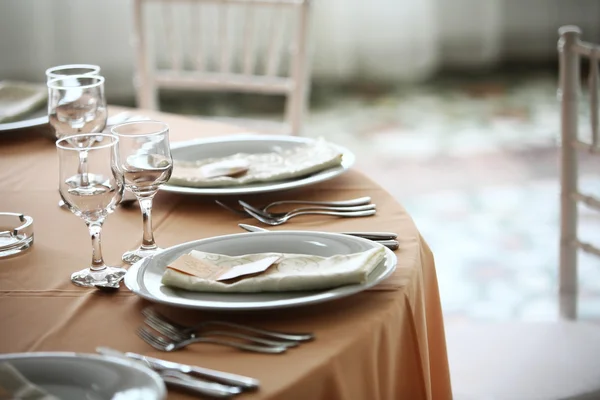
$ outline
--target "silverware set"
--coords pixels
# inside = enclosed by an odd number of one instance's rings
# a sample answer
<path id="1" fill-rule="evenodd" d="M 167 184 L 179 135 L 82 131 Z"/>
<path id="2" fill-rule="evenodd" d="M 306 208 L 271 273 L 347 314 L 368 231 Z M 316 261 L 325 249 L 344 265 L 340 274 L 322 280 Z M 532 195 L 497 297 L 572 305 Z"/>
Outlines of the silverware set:
<path id="1" fill-rule="evenodd" d="M 191 326 L 183 326 L 169 319 L 152 308 L 147 308 L 142 311 L 145 318 L 144 325 L 138 329 L 137 334 L 148 344 L 159 351 L 170 352 L 175 351 L 196 343 L 209 343 L 226 346 L 242 350 L 267 354 L 280 354 L 286 352 L 289 348 L 296 347 L 300 344 L 314 339 L 314 334 L 300 333 L 295 334 L 272 331 L 224 321 L 207 321 Z"/>
<path id="2" fill-rule="evenodd" d="M 261 207 L 254 206 L 243 200 L 238 201 L 239 207 L 228 204 L 218 200 L 214 201 L 220 206 L 238 215 L 245 217 L 251 217 L 267 225 L 274 226 L 283 224 L 295 217 L 305 215 L 324 215 L 346 217 L 360 217 L 371 216 L 376 213 L 376 205 L 371 203 L 371 197 L 363 197 L 340 201 L 321 201 L 289 200 L 275 201 Z M 388 232 L 344 232 L 343 234 L 360 237 L 377 242 L 393 250 L 399 249 L 399 244 L 396 233 Z M 267 229 L 247 224 L 238 224 L 241 228 L 251 232 L 267 231 Z M 269 209 L 286 205 L 301 205 L 286 212 L 274 212 Z"/>

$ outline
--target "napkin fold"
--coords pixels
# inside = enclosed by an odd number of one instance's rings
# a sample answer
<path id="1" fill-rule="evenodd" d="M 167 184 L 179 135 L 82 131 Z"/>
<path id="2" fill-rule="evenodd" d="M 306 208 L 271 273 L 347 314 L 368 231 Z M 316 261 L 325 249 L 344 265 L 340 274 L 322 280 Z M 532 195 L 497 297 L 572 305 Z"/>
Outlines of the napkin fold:
<path id="1" fill-rule="evenodd" d="M 280 292 L 318 290 L 353 284 L 360 284 L 366 282 L 368 276 L 385 257 L 385 249 L 382 245 L 372 249 L 362 252 L 328 257 L 300 254 L 274 253 L 265 253 L 236 256 L 229 256 L 192 250 L 188 255 L 199 260 L 205 265 L 212 265 L 215 270 L 257 261 L 269 257 L 277 256 L 281 257 L 279 262 L 260 275 L 247 277 L 232 283 L 221 282 L 214 279 L 207 279 L 189 275 L 167 267 L 161 280 L 164 285 L 192 291 L 205 292 Z"/>
<path id="2" fill-rule="evenodd" d="M 0 363 L 0 398 L 6 398 L 22 400 L 59 400 L 56 396 L 51 395 L 28 380 L 14 367 L 10 363 L 4 362 L 6 363 Z"/>
<path id="3" fill-rule="evenodd" d="M 45 85 L 35 84 L 24 82 L 0 81 L 0 123 L 2 123 L 14 121 L 27 114 L 40 108 L 47 100 L 48 93 Z"/>
<path id="4" fill-rule="evenodd" d="M 198 187 L 217 187 L 246 185 L 251 183 L 277 181 L 303 176 L 340 165 L 342 161 L 342 153 L 335 147 L 321 138 L 309 144 L 299 146 L 279 152 L 252 154 L 240 153 L 221 158 L 212 158 L 195 161 L 188 161 L 174 160 L 172 175 L 168 184 L 181 186 Z M 206 178 L 202 173 L 202 168 L 210 164 L 227 163 L 246 163 L 249 167 L 248 171 L 241 175 Z"/>

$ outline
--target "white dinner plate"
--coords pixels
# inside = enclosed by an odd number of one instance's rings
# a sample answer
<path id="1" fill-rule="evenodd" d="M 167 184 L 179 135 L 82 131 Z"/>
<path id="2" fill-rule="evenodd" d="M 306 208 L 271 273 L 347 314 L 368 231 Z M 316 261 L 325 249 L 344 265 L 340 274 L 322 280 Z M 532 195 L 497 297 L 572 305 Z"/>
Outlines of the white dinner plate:
<path id="1" fill-rule="evenodd" d="M 291 149 L 300 145 L 304 145 L 314 142 L 314 139 L 309 138 L 286 136 L 260 135 L 236 135 L 220 138 L 202 139 L 170 144 L 173 160 L 194 161 L 209 158 L 219 158 L 229 156 L 238 153 L 246 153 L 251 154 L 276 152 Z M 354 164 L 355 156 L 347 149 L 338 145 L 334 145 L 343 155 L 341 165 L 304 176 L 282 181 L 257 183 L 247 185 L 230 187 L 214 187 L 200 188 L 166 184 L 159 188 L 166 191 L 183 194 L 204 195 L 239 195 L 263 193 L 293 189 L 321 182 L 338 176 L 345 172 Z"/>
<path id="2" fill-rule="evenodd" d="M 319 303 L 345 297 L 363 291 L 376 285 L 394 272 L 397 260 L 393 252 L 386 248 L 386 257 L 369 275 L 366 283 L 313 291 L 249 293 L 219 293 L 195 292 L 169 287 L 162 284 L 161 280 L 167 265 L 182 255 L 194 250 L 233 256 L 256 253 L 273 252 L 314 255 L 328 257 L 339 254 L 350 254 L 365 251 L 381 245 L 365 239 L 336 233 L 297 231 L 277 231 L 234 234 L 209 238 L 181 244 L 171 247 L 152 257 L 143 259 L 130 267 L 125 277 L 125 285 L 136 294 L 148 300 L 177 307 L 219 310 L 258 310 L 293 307 Z"/>
<path id="3" fill-rule="evenodd" d="M 0 131 L 8 131 L 45 125 L 48 121 L 47 110 L 47 90 L 45 84 L 11 81 L 0 81 L 0 104 L 4 107 L 8 106 L 12 107 L 13 112 L 17 113 L 13 121 L 0 123 Z"/>
<path id="4" fill-rule="evenodd" d="M 8 363 L 18 371 L 25 379 L 49 394 L 61 399 L 114 400 L 162 400 L 166 398 L 166 391 L 164 383 L 157 373 L 135 362 L 118 358 L 89 354 L 58 352 L 34 352 L 32 353 L 17 353 L 0 355 L 0 364 Z M 3 379 L 0 375 L 0 386 Z M 8 381 L 9 377 L 3 377 Z"/>
<path id="5" fill-rule="evenodd" d="M 4 123 L 0 123 L 0 131 L 9 131 L 46 125 L 48 122 L 47 109 L 44 108 L 31 113 L 21 119 L 17 121 L 10 122 Z"/>

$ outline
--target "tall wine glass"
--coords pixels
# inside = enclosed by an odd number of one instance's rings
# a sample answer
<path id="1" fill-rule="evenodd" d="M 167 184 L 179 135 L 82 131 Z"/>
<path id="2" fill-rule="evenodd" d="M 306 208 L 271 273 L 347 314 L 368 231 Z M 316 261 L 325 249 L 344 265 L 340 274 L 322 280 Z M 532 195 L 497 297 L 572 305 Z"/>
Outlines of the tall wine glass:
<path id="1" fill-rule="evenodd" d="M 92 260 L 90 266 L 71 275 L 71 281 L 76 285 L 89 287 L 98 286 L 109 286 L 116 287 L 125 274 L 126 270 L 119 267 L 107 266 L 103 259 L 101 248 L 101 229 L 105 219 L 115 208 L 121 199 L 124 190 L 123 179 L 116 168 L 116 152 L 119 139 L 112 135 L 94 133 L 70 136 L 59 139 L 56 143 L 59 159 L 59 192 L 70 211 L 84 220 L 88 228 L 92 241 Z M 80 161 L 83 157 L 87 160 L 87 167 L 83 172 L 80 168 Z M 101 140 L 97 140 L 95 136 L 101 136 Z"/>
<path id="2" fill-rule="evenodd" d="M 47 81 L 49 95 L 48 104 L 49 124 L 53 128 L 55 136 L 59 139 L 65 136 L 81 133 L 92 133 L 101 132 L 106 125 L 107 115 L 106 100 L 104 94 L 104 78 L 96 75 L 66 75 Z M 82 153 L 80 163 L 81 170 L 85 169 L 86 155 Z M 65 203 L 59 200 L 59 206 L 64 207 Z M 87 143 L 81 143 L 84 147 L 90 145 Z"/>
<path id="3" fill-rule="evenodd" d="M 129 263 L 134 263 L 143 258 L 154 254 L 161 250 L 156 244 L 153 235 L 151 214 L 152 208 L 152 201 L 160 186 L 168 181 L 172 172 L 172 159 L 169 141 L 169 128 L 167 124 L 157 121 L 135 121 L 114 126 L 110 131 L 119 138 L 117 157 L 117 168 L 124 178 L 125 188 L 135 195 L 140 205 L 143 219 L 143 236 L 141 245 L 137 249 L 126 252 L 121 259 Z"/>

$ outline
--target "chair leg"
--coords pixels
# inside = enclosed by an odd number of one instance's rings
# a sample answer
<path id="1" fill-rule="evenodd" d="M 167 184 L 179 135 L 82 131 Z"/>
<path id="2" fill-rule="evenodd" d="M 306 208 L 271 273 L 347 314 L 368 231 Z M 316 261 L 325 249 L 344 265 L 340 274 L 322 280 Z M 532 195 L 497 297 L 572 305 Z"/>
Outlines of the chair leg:
<path id="1" fill-rule="evenodd" d="M 568 319 L 575 319 L 577 315 L 578 282 L 577 277 L 577 220 L 578 216 L 577 203 L 574 197 L 578 190 L 577 157 L 577 151 L 573 145 L 577 138 L 578 124 L 578 113 L 577 106 L 580 81 L 579 56 L 573 49 L 579 39 L 580 31 L 571 27 L 565 27 L 559 30 L 561 37 L 559 44 L 560 68 L 561 128 L 562 141 L 561 150 L 561 205 L 559 289 L 559 305 L 561 317 Z"/>

